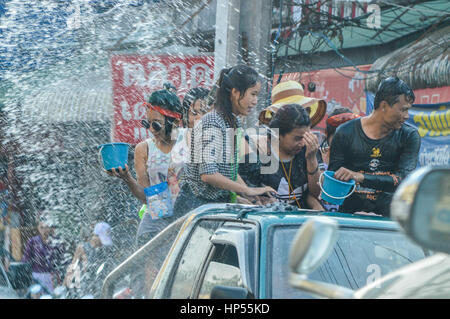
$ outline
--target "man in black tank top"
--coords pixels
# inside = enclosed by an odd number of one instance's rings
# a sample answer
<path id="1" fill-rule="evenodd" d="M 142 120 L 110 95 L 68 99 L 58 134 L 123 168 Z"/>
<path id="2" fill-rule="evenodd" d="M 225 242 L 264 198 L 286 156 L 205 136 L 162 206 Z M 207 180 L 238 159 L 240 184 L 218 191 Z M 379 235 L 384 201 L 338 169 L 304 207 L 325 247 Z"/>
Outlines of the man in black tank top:
<path id="1" fill-rule="evenodd" d="M 404 122 L 409 118 L 408 111 L 415 99 L 414 94 L 407 84 L 400 79 L 391 77 L 381 81 L 374 99 L 374 112 L 368 116 L 352 120 L 340 126 L 337 130 L 331 145 L 329 171 L 335 171 L 334 178 L 344 181 L 355 180 L 357 184 L 356 191 L 344 201 L 341 211 L 349 213 L 360 212 L 371 212 L 389 217 L 390 213 L 389 208 L 393 193 L 403 178 L 416 168 L 420 146 L 420 137 L 416 129 Z"/>

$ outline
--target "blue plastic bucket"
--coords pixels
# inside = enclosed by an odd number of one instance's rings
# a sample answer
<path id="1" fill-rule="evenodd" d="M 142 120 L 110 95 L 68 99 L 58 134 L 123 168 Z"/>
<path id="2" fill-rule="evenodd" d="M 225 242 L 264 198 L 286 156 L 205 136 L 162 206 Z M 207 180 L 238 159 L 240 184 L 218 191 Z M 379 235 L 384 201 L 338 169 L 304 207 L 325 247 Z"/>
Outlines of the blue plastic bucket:
<path id="1" fill-rule="evenodd" d="M 100 156 L 102 160 L 103 165 L 106 170 L 110 170 L 113 168 L 117 169 L 120 167 L 125 170 L 125 164 L 127 164 L 128 159 L 129 143 L 109 143 L 98 146 Z"/>
<path id="2" fill-rule="evenodd" d="M 349 197 L 354 191 L 356 187 L 356 183 L 353 179 L 348 182 L 339 181 L 333 177 L 335 172 L 333 171 L 325 171 L 320 175 L 319 180 L 319 185 L 322 191 L 321 195 L 323 200 L 332 204 L 341 205 L 347 197 Z M 324 177 L 322 184 L 322 176 Z M 352 186 L 354 188 L 351 190 Z"/>

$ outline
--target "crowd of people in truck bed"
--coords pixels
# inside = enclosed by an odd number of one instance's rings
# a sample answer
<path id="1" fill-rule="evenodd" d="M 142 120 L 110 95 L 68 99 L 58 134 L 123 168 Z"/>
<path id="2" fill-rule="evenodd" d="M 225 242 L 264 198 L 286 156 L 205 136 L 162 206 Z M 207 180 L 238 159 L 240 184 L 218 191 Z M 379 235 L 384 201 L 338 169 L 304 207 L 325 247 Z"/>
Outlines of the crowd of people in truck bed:
<path id="1" fill-rule="evenodd" d="M 374 97 L 374 112 L 365 116 L 355 114 L 348 108 L 334 108 L 328 115 L 325 101 L 305 96 L 302 85 L 295 81 L 280 82 L 271 91 L 272 104 L 259 113 L 257 128 L 244 128 L 245 119 L 257 106 L 262 80 L 254 69 L 244 64 L 221 70 L 219 79 L 212 89 L 197 87 L 188 91 L 181 102 L 173 85 L 166 84 L 164 89 L 152 92 L 145 104 L 146 115 L 141 124 L 151 132 L 152 137 L 136 145 L 134 153 L 135 178 L 127 166 L 106 171 L 110 175 L 120 178 L 143 204 L 141 218 L 136 237 L 136 247 L 142 246 L 175 220 L 203 204 L 219 202 L 264 205 L 279 202 L 305 209 L 389 217 L 389 206 L 393 193 L 401 181 L 416 168 L 420 146 L 420 137 L 416 129 L 406 123 L 408 111 L 415 99 L 413 92 L 405 82 L 395 77 L 383 78 Z M 55 271 L 61 255 L 60 249 L 49 244 L 51 227 L 42 219 L 38 226 L 38 235 L 29 240 L 22 260 L 31 263 L 34 279 L 48 291 L 53 292 L 57 281 L 75 294 L 71 297 L 89 296 L 96 298 L 100 296 L 102 279 L 111 269 L 110 254 L 105 253 L 111 245 L 111 228 L 106 222 L 99 222 L 93 227 L 91 237 L 77 247 L 71 262 L 63 271 Z M 354 190 L 340 205 L 324 200 L 319 178 L 325 171 L 330 172 L 335 180 L 354 183 Z M 325 116 L 326 122 L 325 135 L 314 128 Z"/>
<path id="2" fill-rule="evenodd" d="M 134 153 L 135 179 L 127 166 L 109 171 L 110 176 L 117 176 L 127 184 L 133 195 L 146 205 L 137 236 L 139 244 L 145 243 L 174 220 L 203 204 L 220 202 L 254 204 L 262 205 L 279 201 L 294 205 L 301 209 L 379 215 L 389 217 L 389 206 L 392 195 L 398 185 L 417 165 L 420 137 L 416 129 L 406 123 L 408 111 L 415 99 L 414 93 L 403 80 L 393 77 L 382 79 L 374 98 L 374 111 L 366 116 L 360 116 L 345 108 L 338 108 L 326 115 L 326 102 L 304 96 L 302 84 L 294 81 L 281 82 L 274 87 L 271 94 L 272 105 L 259 112 L 259 128 L 244 129 L 243 122 L 257 106 L 262 81 L 254 69 L 244 64 L 221 70 L 219 80 L 212 89 L 193 88 L 180 101 L 173 86 L 153 92 L 146 103 L 146 117 L 141 123 L 152 132 L 152 137 L 138 144 Z M 344 182 L 355 181 L 355 191 L 339 205 L 323 201 L 318 179 L 325 170 L 333 172 L 333 178 Z M 321 139 L 313 128 L 327 115 L 325 137 Z"/>

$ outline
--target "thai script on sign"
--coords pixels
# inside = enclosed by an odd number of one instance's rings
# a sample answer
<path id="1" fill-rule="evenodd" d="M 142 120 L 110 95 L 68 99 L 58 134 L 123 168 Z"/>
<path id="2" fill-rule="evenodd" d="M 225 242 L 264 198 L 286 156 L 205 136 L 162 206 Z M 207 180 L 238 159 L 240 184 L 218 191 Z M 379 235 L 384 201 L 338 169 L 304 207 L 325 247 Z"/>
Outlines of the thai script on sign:
<path id="1" fill-rule="evenodd" d="M 449 145 L 444 145 L 440 147 L 428 148 L 424 148 L 424 149 L 419 155 L 419 162 L 420 166 L 434 165 L 445 165 L 449 163 L 450 163 L 450 150 L 448 146 Z"/>
<path id="2" fill-rule="evenodd" d="M 443 111 L 434 111 L 430 113 L 420 112 L 413 116 L 414 123 L 417 125 L 419 133 L 421 137 L 430 136 L 430 137 L 437 136 L 446 136 L 450 134 L 450 109 Z"/>
<path id="3" fill-rule="evenodd" d="M 175 56 L 163 55 L 159 56 L 145 55 L 116 55 L 111 58 L 111 64 L 113 84 L 114 119 L 112 137 L 113 142 L 126 142 L 132 144 L 136 144 L 148 138 L 150 134 L 148 130 L 142 127 L 141 120 L 145 118 L 146 110 L 144 102 L 152 92 L 163 88 L 164 83 L 169 82 L 177 88 L 177 94 L 181 101 L 188 90 L 195 87 L 211 88 L 214 74 L 213 56 Z"/>
<path id="4" fill-rule="evenodd" d="M 409 111 L 409 115 L 408 123 L 413 126 L 416 127 L 421 138 L 421 146 L 418 161 L 418 166 L 437 165 L 444 165 L 450 163 L 450 102 L 434 104 L 423 104 L 413 105 Z"/>
<path id="5" fill-rule="evenodd" d="M 211 86 L 211 70 L 210 66 L 204 63 L 199 63 L 192 65 L 188 68 L 187 64 L 178 62 L 165 64 L 153 61 L 144 65 L 140 63 L 130 62 L 131 63 L 123 62 L 121 66 L 123 70 L 121 80 L 124 87 L 138 86 L 150 90 L 155 90 L 161 88 L 163 83 L 170 82 L 174 84 L 180 90 L 184 91 L 191 87 L 204 86 Z"/>

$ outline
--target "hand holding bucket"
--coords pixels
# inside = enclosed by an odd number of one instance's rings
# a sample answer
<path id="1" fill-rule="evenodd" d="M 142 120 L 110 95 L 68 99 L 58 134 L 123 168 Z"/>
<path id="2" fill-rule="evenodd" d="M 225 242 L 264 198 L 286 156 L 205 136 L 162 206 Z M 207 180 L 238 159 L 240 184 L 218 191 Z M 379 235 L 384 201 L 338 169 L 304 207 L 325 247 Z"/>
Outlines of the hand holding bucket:
<path id="1" fill-rule="evenodd" d="M 356 184 L 354 180 L 350 180 L 349 182 L 345 182 L 338 180 L 333 177 L 335 172 L 331 171 L 325 171 L 320 175 L 319 180 L 319 185 L 321 189 L 322 193 L 322 199 L 332 204 L 341 205 L 347 197 L 348 197 L 354 192 L 356 188 Z M 353 188 L 350 192 L 350 190 L 353 185 Z M 323 184 L 322 181 L 322 176 L 323 177 Z"/>
<path id="2" fill-rule="evenodd" d="M 103 166 L 105 170 L 110 171 L 114 168 L 114 169 L 118 169 L 120 166 L 124 170 L 126 169 L 125 165 L 126 165 L 128 161 L 128 157 L 129 143 L 109 143 L 107 144 L 103 144 L 98 146 L 99 150 L 99 157 L 102 161 Z"/>

